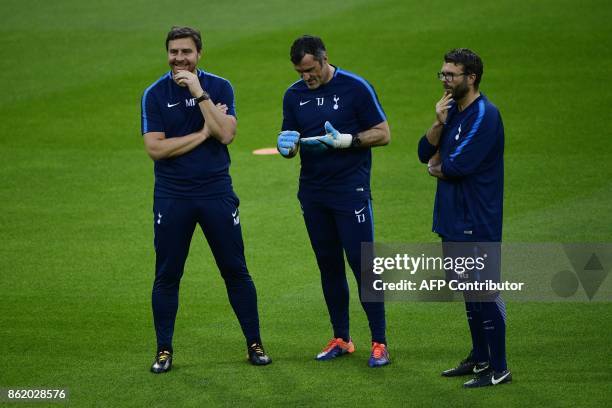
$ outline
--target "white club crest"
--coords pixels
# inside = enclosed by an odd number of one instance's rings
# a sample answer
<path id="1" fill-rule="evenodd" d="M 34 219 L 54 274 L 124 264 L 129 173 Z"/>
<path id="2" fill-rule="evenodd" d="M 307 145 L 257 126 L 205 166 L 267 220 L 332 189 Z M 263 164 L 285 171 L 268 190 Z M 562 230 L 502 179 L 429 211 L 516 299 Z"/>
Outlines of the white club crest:
<path id="1" fill-rule="evenodd" d="M 455 140 L 458 140 L 460 136 L 461 132 L 461 123 L 458 129 L 458 133 L 455 136 Z"/>

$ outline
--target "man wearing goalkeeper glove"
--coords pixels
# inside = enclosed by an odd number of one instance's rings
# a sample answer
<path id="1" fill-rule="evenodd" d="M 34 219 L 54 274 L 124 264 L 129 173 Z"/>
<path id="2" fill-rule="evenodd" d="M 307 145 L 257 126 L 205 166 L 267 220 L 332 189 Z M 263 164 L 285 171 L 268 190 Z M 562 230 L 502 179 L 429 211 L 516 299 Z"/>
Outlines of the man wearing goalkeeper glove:
<path id="1" fill-rule="evenodd" d="M 349 289 L 345 271 L 344 253 L 361 289 L 361 242 L 373 242 L 373 224 L 370 187 L 371 147 L 387 145 L 390 140 L 390 132 L 384 111 L 372 86 L 359 76 L 329 64 L 325 47 L 321 38 L 305 35 L 293 42 L 290 53 L 291 60 L 301 79 L 289 87 L 284 95 L 282 130 L 278 137 L 277 149 L 282 156 L 292 159 L 299 151 L 301 159 L 301 170 L 298 195 L 310 240 L 320 269 L 323 292 L 333 329 L 333 337 L 322 351 L 316 356 L 316 360 L 328 360 L 355 351 L 349 332 Z M 369 362 L 370 367 L 384 366 L 390 362 L 387 347 L 384 302 L 360 302 L 367 316 L 372 336 L 372 347 Z"/>

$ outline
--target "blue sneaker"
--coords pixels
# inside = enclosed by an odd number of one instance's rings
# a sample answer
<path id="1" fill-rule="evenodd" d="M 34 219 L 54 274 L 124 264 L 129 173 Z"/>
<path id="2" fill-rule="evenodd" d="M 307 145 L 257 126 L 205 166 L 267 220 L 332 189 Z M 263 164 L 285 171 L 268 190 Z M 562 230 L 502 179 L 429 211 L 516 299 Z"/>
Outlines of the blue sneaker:
<path id="1" fill-rule="evenodd" d="M 389 354 L 385 344 L 374 342 L 372 344 L 372 350 L 371 355 L 367 364 L 371 367 L 378 367 L 390 364 Z"/>
<path id="2" fill-rule="evenodd" d="M 316 360 L 329 360 L 349 353 L 353 353 L 355 350 L 354 344 L 350 338 L 348 342 L 346 342 L 341 338 L 333 338 L 321 352 L 316 356 Z"/>

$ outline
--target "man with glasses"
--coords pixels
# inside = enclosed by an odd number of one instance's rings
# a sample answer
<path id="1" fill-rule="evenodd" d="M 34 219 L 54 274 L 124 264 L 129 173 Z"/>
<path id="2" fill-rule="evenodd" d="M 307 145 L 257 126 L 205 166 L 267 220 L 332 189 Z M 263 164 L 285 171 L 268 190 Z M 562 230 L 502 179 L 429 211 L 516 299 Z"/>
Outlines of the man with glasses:
<path id="1" fill-rule="evenodd" d="M 485 277 L 499 279 L 500 264 L 499 249 L 502 236 L 504 131 L 501 116 L 497 108 L 478 90 L 483 71 L 483 64 L 479 56 L 469 49 L 461 48 L 449 51 L 444 57 L 444 63 L 438 77 L 444 88 L 444 94 L 435 106 L 436 118 L 432 126 L 420 140 L 418 150 L 420 160 L 428 165 L 429 174 L 438 179 L 433 218 L 433 231 L 441 237 L 445 255 L 457 256 L 466 255 L 466 248 L 472 254 L 485 248 L 492 256 L 488 257 Z M 464 292 L 465 305 L 472 342 L 472 349 L 467 358 L 456 367 L 443 372 L 442 376 L 451 377 L 465 375 L 476 375 L 463 386 L 469 388 L 508 383 L 513 378 L 507 367 L 505 352 L 505 306 L 498 292 L 481 292 Z M 449 269 L 446 276 L 456 279 L 462 278 Z M 474 273 L 471 278 L 479 275 Z"/>

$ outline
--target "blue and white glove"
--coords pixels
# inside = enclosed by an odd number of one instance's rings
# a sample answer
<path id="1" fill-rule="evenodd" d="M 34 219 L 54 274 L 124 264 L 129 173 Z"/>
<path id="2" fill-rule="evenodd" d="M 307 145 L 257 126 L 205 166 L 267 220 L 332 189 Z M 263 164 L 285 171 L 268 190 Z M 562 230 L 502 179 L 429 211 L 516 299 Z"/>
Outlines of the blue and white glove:
<path id="1" fill-rule="evenodd" d="M 300 145 L 311 151 L 323 151 L 331 149 L 346 148 L 351 147 L 353 140 L 353 136 L 350 134 L 345 134 L 341 133 L 333 127 L 329 121 L 325 121 L 325 129 L 326 133 L 325 135 L 300 139 Z"/>
<path id="2" fill-rule="evenodd" d="M 295 153 L 297 149 L 300 135 L 299 132 L 291 130 L 286 130 L 279 133 L 277 144 L 277 149 L 282 156 L 287 157 L 292 157 Z"/>

